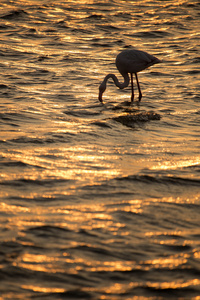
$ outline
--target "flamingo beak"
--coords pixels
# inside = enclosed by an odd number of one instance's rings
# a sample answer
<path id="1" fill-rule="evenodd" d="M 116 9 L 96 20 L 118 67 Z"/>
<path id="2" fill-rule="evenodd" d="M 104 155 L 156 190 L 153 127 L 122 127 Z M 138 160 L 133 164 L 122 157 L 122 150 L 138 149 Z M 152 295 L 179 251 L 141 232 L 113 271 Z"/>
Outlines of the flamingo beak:
<path id="1" fill-rule="evenodd" d="M 99 90 L 99 97 L 98 98 L 101 103 L 103 103 L 103 99 L 102 98 L 103 92 Z"/>

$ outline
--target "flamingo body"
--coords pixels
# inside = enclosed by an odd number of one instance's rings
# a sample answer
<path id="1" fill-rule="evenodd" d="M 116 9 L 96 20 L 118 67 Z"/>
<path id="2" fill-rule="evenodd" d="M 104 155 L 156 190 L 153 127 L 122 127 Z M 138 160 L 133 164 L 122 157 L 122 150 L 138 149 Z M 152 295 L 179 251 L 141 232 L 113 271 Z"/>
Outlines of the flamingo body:
<path id="1" fill-rule="evenodd" d="M 103 103 L 102 97 L 103 93 L 106 89 L 106 84 L 109 78 L 112 78 L 116 86 L 122 89 L 128 86 L 130 81 L 129 74 L 131 75 L 131 82 L 132 92 L 131 101 L 135 100 L 134 99 L 133 77 L 133 74 L 135 74 L 138 89 L 139 93 L 139 101 L 141 100 L 142 96 L 142 95 L 138 79 L 137 73 L 155 64 L 163 62 L 154 56 L 152 55 L 151 55 L 146 52 L 138 50 L 125 50 L 123 51 L 117 55 L 115 63 L 118 70 L 123 77 L 125 82 L 121 83 L 120 83 L 117 78 L 114 74 L 109 74 L 105 77 L 103 81 L 99 87 L 99 101 Z"/>

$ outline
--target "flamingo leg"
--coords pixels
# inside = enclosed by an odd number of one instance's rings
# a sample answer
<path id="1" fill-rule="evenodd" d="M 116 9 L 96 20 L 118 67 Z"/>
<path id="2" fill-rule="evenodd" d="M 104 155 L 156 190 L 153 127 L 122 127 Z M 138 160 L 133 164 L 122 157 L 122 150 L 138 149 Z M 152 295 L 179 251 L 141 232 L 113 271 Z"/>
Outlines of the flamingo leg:
<path id="1" fill-rule="evenodd" d="M 133 73 L 131 73 L 131 89 L 132 93 L 131 98 L 131 102 L 135 101 L 134 100 L 134 92 L 133 79 Z"/>
<path id="2" fill-rule="evenodd" d="M 139 93 L 139 103 L 141 101 L 142 95 L 140 87 L 138 78 L 137 73 L 135 73 L 136 81 L 137 81 L 137 85 Z"/>

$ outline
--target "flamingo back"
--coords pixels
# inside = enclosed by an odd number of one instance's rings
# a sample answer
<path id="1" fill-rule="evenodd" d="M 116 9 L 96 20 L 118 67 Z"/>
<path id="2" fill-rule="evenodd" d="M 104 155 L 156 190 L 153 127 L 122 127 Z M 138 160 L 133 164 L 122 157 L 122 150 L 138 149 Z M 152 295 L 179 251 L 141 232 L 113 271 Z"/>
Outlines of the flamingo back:
<path id="1" fill-rule="evenodd" d="M 116 66 L 120 73 L 123 74 L 132 73 L 136 73 L 141 71 L 145 69 L 154 64 L 162 62 L 159 59 L 154 56 L 149 54 L 146 52 L 138 50 L 125 50 L 123 51 L 117 55 L 116 60 Z"/>

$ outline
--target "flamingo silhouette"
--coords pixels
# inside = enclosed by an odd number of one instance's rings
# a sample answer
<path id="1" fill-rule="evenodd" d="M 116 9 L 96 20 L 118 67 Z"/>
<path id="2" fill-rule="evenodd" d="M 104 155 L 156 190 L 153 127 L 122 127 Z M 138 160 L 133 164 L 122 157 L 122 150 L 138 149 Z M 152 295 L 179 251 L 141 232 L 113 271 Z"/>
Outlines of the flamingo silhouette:
<path id="1" fill-rule="evenodd" d="M 146 52 L 138 50 L 125 50 L 123 51 L 117 55 L 115 63 L 118 70 L 124 78 L 124 82 L 120 83 L 118 79 L 114 74 L 110 74 L 106 75 L 103 81 L 99 87 L 99 101 L 103 103 L 102 96 L 106 89 L 106 84 L 109 78 L 110 78 L 114 81 L 115 85 L 121 89 L 123 89 L 129 85 L 130 79 L 128 73 L 130 73 L 131 77 L 131 91 L 132 89 L 131 102 L 135 101 L 134 100 L 134 93 L 133 78 L 133 74 L 135 74 L 138 89 L 139 93 L 139 99 L 137 100 L 141 101 L 142 95 L 141 89 L 139 83 L 137 73 L 155 64 L 163 62 L 154 56 L 152 55 L 151 55 Z"/>

